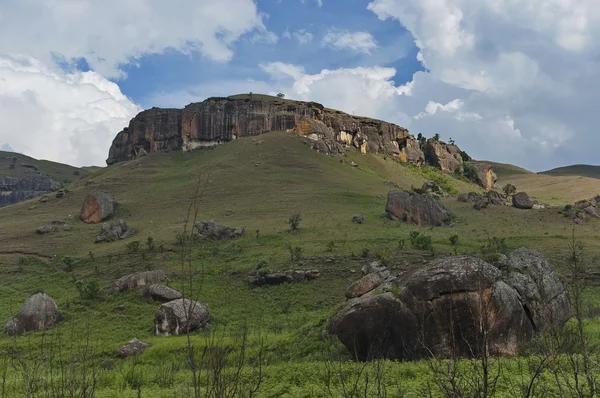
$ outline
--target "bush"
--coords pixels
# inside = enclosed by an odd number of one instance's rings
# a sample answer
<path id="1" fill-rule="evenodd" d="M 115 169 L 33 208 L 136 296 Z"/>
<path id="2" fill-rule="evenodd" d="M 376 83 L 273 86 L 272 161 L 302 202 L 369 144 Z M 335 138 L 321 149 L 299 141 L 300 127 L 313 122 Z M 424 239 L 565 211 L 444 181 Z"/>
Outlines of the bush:
<path id="1" fill-rule="evenodd" d="M 476 168 L 472 165 L 466 163 L 463 167 L 463 171 L 461 175 L 468 180 L 477 184 L 479 179 Z"/>
<path id="2" fill-rule="evenodd" d="M 146 242 L 148 250 L 149 251 L 154 253 L 155 247 L 154 241 L 152 237 L 148 237 Z"/>
<path id="3" fill-rule="evenodd" d="M 255 268 L 258 270 L 259 270 L 267 266 L 268 263 L 267 260 L 263 259 L 260 259 L 256 264 Z"/>
<path id="4" fill-rule="evenodd" d="M 99 284 L 97 280 L 84 281 L 78 280 L 75 284 L 78 291 L 81 299 L 86 300 L 95 300 L 101 297 L 101 292 Z"/>
<path id="5" fill-rule="evenodd" d="M 457 245 L 459 238 L 460 237 L 456 234 L 453 235 L 449 237 L 449 241 L 453 249 L 454 255 L 457 255 Z"/>
<path id="6" fill-rule="evenodd" d="M 483 259 L 491 263 L 496 263 L 499 259 L 501 254 L 506 254 L 508 250 L 507 246 L 505 242 L 505 238 L 490 237 L 488 236 L 487 242 L 484 243 L 480 249 L 481 254 Z"/>
<path id="7" fill-rule="evenodd" d="M 362 249 L 361 255 L 363 258 L 367 258 L 368 257 L 370 253 L 370 249 L 366 247 Z"/>
<path id="8" fill-rule="evenodd" d="M 327 244 L 327 252 L 332 252 L 334 250 L 335 246 L 335 242 L 333 241 L 329 241 Z"/>
<path id="9" fill-rule="evenodd" d="M 509 183 L 502 188 L 502 190 L 507 196 L 515 194 L 517 192 L 517 188 L 513 185 Z"/>
<path id="10" fill-rule="evenodd" d="M 67 272 L 71 272 L 73 269 L 75 265 L 75 261 L 72 257 L 66 256 L 65 255 L 62 259 L 62 263 L 63 263 Z"/>
<path id="11" fill-rule="evenodd" d="M 290 231 L 294 233 L 296 232 L 302 219 L 301 215 L 299 214 L 295 214 L 289 217 L 288 223 L 290 227 Z"/>
<path id="12" fill-rule="evenodd" d="M 137 241 L 132 241 L 127 244 L 126 246 L 129 251 L 133 253 L 136 253 L 140 251 L 141 247 L 141 242 L 136 240 Z"/>
<path id="13" fill-rule="evenodd" d="M 410 240 L 413 247 L 420 250 L 425 250 L 433 252 L 432 239 L 431 235 L 424 235 L 417 231 L 412 231 L 410 234 Z"/>

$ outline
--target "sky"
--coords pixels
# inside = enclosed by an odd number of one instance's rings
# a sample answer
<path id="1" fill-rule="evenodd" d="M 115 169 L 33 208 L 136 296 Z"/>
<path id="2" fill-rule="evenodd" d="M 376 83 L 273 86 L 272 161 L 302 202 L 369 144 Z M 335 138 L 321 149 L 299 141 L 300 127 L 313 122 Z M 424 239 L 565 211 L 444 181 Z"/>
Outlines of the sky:
<path id="1" fill-rule="evenodd" d="M 313 101 L 354 114 L 387 120 L 429 137 L 439 133 L 443 141 L 451 138 L 474 158 L 516 164 L 536 172 L 570 164 L 596 164 L 600 137 L 596 130 L 596 107 L 600 100 L 600 7 L 592 0 L 172 0 L 3 0 L 0 4 L 0 148 L 73 165 L 104 165 L 112 139 L 139 111 L 152 107 L 179 107 L 211 97 L 251 92 L 273 94 L 281 92 L 288 98 Z"/>

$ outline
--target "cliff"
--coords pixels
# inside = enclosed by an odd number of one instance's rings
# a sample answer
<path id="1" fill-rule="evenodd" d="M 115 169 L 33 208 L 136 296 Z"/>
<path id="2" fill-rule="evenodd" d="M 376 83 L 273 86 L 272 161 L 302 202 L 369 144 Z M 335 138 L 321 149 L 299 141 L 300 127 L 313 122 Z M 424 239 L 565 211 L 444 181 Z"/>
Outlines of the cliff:
<path id="1" fill-rule="evenodd" d="M 193 103 L 182 109 L 167 109 L 153 108 L 142 112 L 135 117 L 126 128 L 117 135 L 112 144 L 107 161 L 108 165 L 135 158 L 141 152 L 150 152 L 180 150 L 186 151 L 214 146 L 243 137 L 255 136 L 272 131 L 282 131 L 304 136 L 311 140 L 315 149 L 321 152 L 339 154 L 349 150 L 385 153 L 395 157 L 400 161 L 420 164 L 424 163 L 424 155 L 415 139 L 406 129 L 391 123 L 373 119 L 353 116 L 342 112 L 325 108 L 320 104 L 313 102 L 292 101 L 264 95 L 241 95 L 224 98 L 210 98 L 200 103 Z"/>

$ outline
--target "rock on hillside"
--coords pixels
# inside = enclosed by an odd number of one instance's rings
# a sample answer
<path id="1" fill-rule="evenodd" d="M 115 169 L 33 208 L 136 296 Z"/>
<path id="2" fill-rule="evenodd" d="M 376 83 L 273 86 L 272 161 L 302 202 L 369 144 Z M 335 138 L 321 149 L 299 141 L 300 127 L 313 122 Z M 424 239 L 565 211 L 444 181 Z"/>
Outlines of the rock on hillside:
<path id="1" fill-rule="evenodd" d="M 403 162 L 419 164 L 424 163 L 424 156 L 417 141 L 406 129 L 391 123 L 363 117 L 357 117 L 338 111 L 325 108 L 320 103 L 295 101 L 260 95 L 222 98 L 210 98 L 200 103 L 193 103 L 182 109 L 167 109 L 153 108 L 142 112 L 135 117 L 126 128 L 117 135 L 110 149 L 107 164 L 111 164 L 136 158 L 140 149 L 150 152 L 182 150 L 187 151 L 199 148 L 211 147 L 243 137 L 254 136 L 273 131 L 282 131 L 304 136 L 312 142 L 314 148 L 322 152 L 338 154 L 350 150 L 385 153 Z"/>
<path id="2" fill-rule="evenodd" d="M 554 325 L 563 325 L 570 317 L 570 305 L 568 293 L 546 260 L 537 252 L 522 248 L 500 258 L 498 267 L 473 257 L 463 256 L 443 258 L 426 267 L 415 267 L 395 277 L 387 278 L 378 288 L 372 289 L 372 284 L 385 279 L 380 275 L 369 277 L 364 289 L 353 290 L 347 297 L 357 297 L 348 301 L 332 319 L 329 329 L 359 359 L 386 358 L 413 360 L 432 354 L 447 358 L 453 353 L 466 357 L 476 356 L 485 348 L 493 355 L 515 355 L 521 345 L 526 343 L 537 333 L 547 330 Z M 488 335 L 487 347 L 482 345 L 481 332 Z M 480 327 L 483 323 L 489 325 L 483 331 Z"/>
<path id="3" fill-rule="evenodd" d="M 0 176 L 0 207 L 13 204 L 40 196 L 59 189 L 60 184 L 52 179 L 51 177 L 39 175 L 29 175 L 31 176 L 17 177 L 12 177 Z"/>
<path id="4" fill-rule="evenodd" d="M 81 219 L 86 223 L 98 223 L 108 219 L 114 215 L 115 207 L 116 203 L 112 196 L 103 192 L 96 192 L 87 195 L 82 206 L 81 213 Z"/>
<path id="5" fill-rule="evenodd" d="M 156 335 L 164 336 L 185 334 L 189 331 L 190 332 L 201 329 L 207 326 L 210 320 L 210 312 L 208 306 L 200 302 L 194 301 L 187 299 L 178 299 L 161 305 L 155 314 L 155 331 Z"/>
<path id="6" fill-rule="evenodd" d="M 473 171 L 474 176 L 471 176 L 472 179 L 487 190 L 491 190 L 494 189 L 495 184 L 497 181 L 497 177 L 493 170 L 491 165 L 483 163 L 475 162 L 466 162 L 465 166 Z"/>
<path id="7" fill-rule="evenodd" d="M 452 214 L 450 210 L 442 203 L 427 194 L 421 194 L 411 191 L 399 191 L 389 191 L 385 210 L 388 215 L 395 219 L 407 222 L 412 222 L 421 225 L 426 225 L 441 226 L 451 218 Z"/>
<path id="8" fill-rule="evenodd" d="M 460 150 L 457 145 L 447 144 L 439 140 L 429 139 L 427 142 L 425 153 L 425 158 L 428 164 L 432 165 L 439 168 L 444 172 L 448 173 L 463 172 L 463 161 Z"/>
<path id="9" fill-rule="evenodd" d="M 54 325 L 62 321 L 63 317 L 54 300 L 44 293 L 37 293 L 32 296 L 24 303 L 16 317 L 8 321 L 4 326 L 5 333 L 9 335 L 20 335 L 28 331 L 37 331 Z"/>

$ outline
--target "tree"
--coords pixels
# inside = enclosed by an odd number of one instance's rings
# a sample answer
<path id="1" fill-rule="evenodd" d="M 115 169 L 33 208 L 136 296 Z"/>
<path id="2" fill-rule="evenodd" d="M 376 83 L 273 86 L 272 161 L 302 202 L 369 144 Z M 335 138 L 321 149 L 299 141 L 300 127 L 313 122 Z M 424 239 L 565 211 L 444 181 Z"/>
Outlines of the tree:
<path id="1" fill-rule="evenodd" d="M 437 133 L 433 136 L 433 140 L 436 141 L 440 141 L 440 137 L 439 133 Z"/>
<path id="2" fill-rule="evenodd" d="M 508 195 L 512 195 L 516 193 L 517 189 L 515 186 L 509 183 L 502 188 L 502 190 L 508 197 Z"/>
<path id="3" fill-rule="evenodd" d="M 282 99 L 285 98 L 285 94 L 281 93 L 279 93 L 278 92 L 277 97 Z"/>

